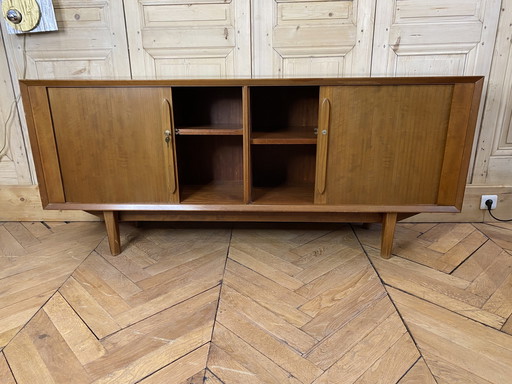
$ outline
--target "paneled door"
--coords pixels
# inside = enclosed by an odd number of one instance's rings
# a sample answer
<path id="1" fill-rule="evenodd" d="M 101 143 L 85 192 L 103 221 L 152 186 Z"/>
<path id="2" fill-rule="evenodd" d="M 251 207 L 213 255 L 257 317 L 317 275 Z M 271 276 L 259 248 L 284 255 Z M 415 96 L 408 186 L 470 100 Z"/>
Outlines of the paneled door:
<path id="1" fill-rule="evenodd" d="M 9 55 L 14 58 L 16 72 L 13 77 L 33 79 L 78 78 L 85 78 L 130 77 L 130 71 L 124 21 L 122 17 L 123 11 L 122 0 L 90 0 L 86 2 L 79 2 L 71 0 L 54 0 L 55 13 L 58 24 L 59 30 L 54 32 L 27 34 L 22 36 L 5 34 L 8 45 Z"/>
<path id="2" fill-rule="evenodd" d="M 372 76 L 413 76 L 434 75 L 447 76 L 454 75 L 488 75 L 490 66 L 500 7 L 500 0 L 377 0 L 372 66 Z"/>
<path id="3" fill-rule="evenodd" d="M 251 75 L 250 38 L 250 0 L 142 0 L 125 2 L 126 21 L 133 77 L 156 78 L 218 78 Z"/>
<path id="4" fill-rule="evenodd" d="M 370 76 L 375 0 L 309 1 L 285 0 L 253 0 L 252 5 L 253 23 L 253 74 L 257 77 L 275 76 L 280 77 L 321 77 Z"/>
<path id="5" fill-rule="evenodd" d="M 8 185 L 31 184 L 31 177 L 21 129 L 19 116 L 15 103 L 16 97 L 13 91 L 5 49 L 0 51 L 0 159 L 0 185 Z M 1 35 L 0 42 L 4 43 Z"/>
<path id="6" fill-rule="evenodd" d="M 477 148 L 473 184 L 501 185 L 512 185 L 512 46 L 511 42 L 512 32 L 512 0 L 504 0 L 500 20 L 489 83 L 488 95 L 482 123 L 482 129 Z"/>

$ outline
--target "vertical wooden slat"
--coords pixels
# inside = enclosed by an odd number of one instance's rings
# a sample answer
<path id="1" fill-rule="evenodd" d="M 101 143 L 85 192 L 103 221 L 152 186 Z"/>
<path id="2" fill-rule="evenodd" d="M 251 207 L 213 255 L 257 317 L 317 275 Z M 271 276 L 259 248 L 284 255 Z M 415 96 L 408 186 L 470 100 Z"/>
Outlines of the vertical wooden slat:
<path id="1" fill-rule="evenodd" d="M 478 111 L 478 100 L 475 108 L 474 96 L 475 84 L 454 84 L 449 124 L 448 127 L 442 168 L 437 201 L 438 205 L 454 205 L 461 209 L 467 170 L 474 132 L 476 122 L 476 118 L 470 121 L 472 109 L 476 109 L 475 118 Z"/>
<path id="2" fill-rule="evenodd" d="M 35 158 L 38 154 L 38 159 L 35 161 L 39 170 L 38 176 L 43 176 L 40 182 L 44 187 L 46 193 L 42 195 L 42 199 L 44 206 L 48 203 L 61 203 L 65 202 L 65 198 L 57 149 L 56 145 L 52 119 L 46 86 L 35 86 L 28 89 L 31 110 L 27 110 L 27 114 L 32 116 L 28 119 L 33 123 L 28 125 L 32 132 L 31 137 L 33 151 Z"/>
<path id="3" fill-rule="evenodd" d="M 242 89 L 243 129 L 243 179 L 244 199 L 244 203 L 250 203 L 252 199 L 252 182 L 251 159 L 251 150 L 250 141 L 252 128 L 251 127 L 250 100 L 250 91 L 249 87 L 245 86 Z"/>

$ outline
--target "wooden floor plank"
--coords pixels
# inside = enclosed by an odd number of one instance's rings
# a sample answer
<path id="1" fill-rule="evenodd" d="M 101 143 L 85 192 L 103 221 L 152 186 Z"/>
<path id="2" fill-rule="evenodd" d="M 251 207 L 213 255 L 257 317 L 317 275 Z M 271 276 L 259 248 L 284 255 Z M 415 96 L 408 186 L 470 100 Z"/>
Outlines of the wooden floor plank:
<path id="1" fill-rule="evenodd" d="M 250 254 L 243 251 L 238 248 L 231 247 L 229 257 L 233 260 L 278 283 L 288 289 L 293 290 L 300 288 L 303 284 L 301 281 L 284 272 L 281 270 L 275 268 L 275 262 L 267 264 L 259 258 L 260 254 L 256 248 L 248 249 L 252 252 L 259 256 L 254 257 Z M 240 248 L 240 245 L 236 246 Z M 296 271 L 291 273 L 298 272 Z"/>
<path id="2" fill-rule="evenodd" d="M 337 285 L 333 286 L 329 289 L 324 290 L 323 292 L 309 300 L 299 307 L 302 311 L 313 317 L 315 317 L 321 312 L 335 305 L 344 298 L 351 295 L 354 290 L 358 288 L 364 290 L 376 277 L 375 270 L 366 262 L 364 266 L 345 279 L 337 281 Z M 327 285 L 323 285 L 324 289 Z"/>
<path id="3" fill-rule="evenodd" d="M 329 272 L 333 269 L 345 263 L 347 258 L 349 259 L 358 256 L 357 252 L 350 248 L 346 248 L 335 251 L 330 254 L 312 265 L 307 267 L 303 266 L 304 269 L 300 272 L 294 275 L 294 277 L 300 280 L 304 283 L 308 283 Z M 359 252 L 362 254 L 362 251 Z"/>
<path id="4" fill-rule="evenodd" d="M 208 361 L 208 367 L 221 383 L 234 383 L 261 384 L 261 382 L 255 373 L 251 372 L 250 370 L 234 359 L 225 351 L 213 344 L 210 349 L 210 353 Z"/>
<path id="5" fill-rule="evenodd" d="M 512 271 L 512 256 L 503 250 L 502 252 L 497 255 L 492 263 L 475 279 L 472 282 L 467 289 L 467 291 L 479 296 L 486 300 L 490 298 L 496 291 L 507 279 L 510 275 Z"/>
<path id="6" fill-rule="evenodd" d="M 471 224 L 467 224 L 455 224 L 452 229 L 448 231 L 444 231 L 440 236 L 436 238 L 428 248 L 441 253 L 446 253 L 459 243 L 469 236 L 475 229 Z M 439 226 L 443 226 L 441 223 Z"/>
<path id="7" fill-rule="evenodd" d="M 491 241 L 488 241 L 477 250 L 474 254 L 457 268 L 452 274 L 453 276 L 472 282 L 489 268 L 499 254 L 503 252 L 503 249 Z"/>
<path id="8" fill-rule="evenodd" d="M 198 384 L 202 384 L 204 376 L 204 372 L 209 351 L 209 344 L 206 344 L 168 365 L 155 373 L 140 381 L 141 384 Z M 198 377 L 193 378 L 199 373 Z M 200 381 L 199 380 L 199 376 L 201 376 Z"/>
<path id="9" fill-rule="evenodd" d="M 90 330 L 59 293 L 56 293 L 43 308 L 44 311 L 60 334 L 66 342 L 71 350 L 83 366 L 84 365 L 99 358 L 105 354 L 105 349 Z"/>
<path id="10" fill-rule="evenodd" d="M 321 369 L 308 359 L 305 358 L 282 342 L 277 339 L 246 317 L 235 312 L 231 311 L 225 311 L 221 308 L 218 313 L 217 318 L 217 322 L 225 327 L 249 344 L 258 351 L 268 357 L 281 367 L 292 374 L 304 383 L 310 383 L 322 373 Z"/>
<path id="11" fill-rule="evenodd" d="M 366 372 L 369 366 L 371 366 L 383 356 L 389 348 L 397 342 L 406 332 L 405 328 L 402 323 L 398 315 L 394 314 L 389 317 L 377 328 L 371 332 L 332 366 L 313 383 L 316 384 L 324 384 L 337 383 L 343 380 L 344 383 L 349 384 L 353 383 Z"/>
<path id="12" fill-rule="evenodd" d="M 340 293 L 340 299 L 334 304 L 322 309 L 311 321 L 300 328 L 310 335 L 320 340 L 335 331 L 386 295 L 386 293 L 377 276 L 374 274 L 367 280 L 352 291 Z"/>
<path id="13" fill-rule="evenodd" d="M 423 358 L 419 358 L 415 364 L 402 378 L 397 384 L 437 384 L 436 381 L 429 368 L 426 364 Z"/>
<path id="14" fill-rule="evenodd" d="M 107 352 L 104 356 L 86 365 L 87 370 L 95 379 L 94 383 L 103 383 L 113 379 L 117 382 L 135 382 L 170 364 L 209 342 L 211 337 L 214 318 L 218 297 L 218 289 L 213 289 L 174 307 L 170 308 L 106 338 L 103 342 Z"/>
<path id="15" fill-rule="evenodd" d="M 3 225 L 7 230 L 18 242 L 24 248 L 38 245 L 42 242 L 21 223 L 17 222 L 8 222 Z"/>
<path id="16" fill-rule="evenodd" d="M 31 337 L 26 333 L 24 332 L 17 335 L 17 336 L 3 351 L 15 378 L 18 384 L 33 383 L 58 384 L 53 378 L 40 354 L 35 346 Z M 28 360 L 31 364 L 26 364 Z"/>
<path id="17" fill-rule="evenodd" d="M 331 366 L 345 354 L 354 347 L 371 332 L 381 325 L 387 318 L 395 312 L 395 309 L 387 296 L 377 301 L 371 306 L 367 308 L 341 328 L 323 340 L 312 349 L 306 356 L 308 360 L 325 370 Z"/>
<path id="18" fill-rule="evenodd" d="M 200 384 L 223 384 L 218 377 L 213 374 L 209 369 L 207 369 L 205 370 L 204 383 L 197 383 Z"/>
<path id="19" fill-rule="evenodd" d="M 435 305 L 391 288 L 388 291 L 409 328 L 421 351 L 436 354 L 441 353 L 447 361 L 477 376 L 494 383 L 502 383 L 512 376 L 512 337 L 491 328 L 487 327 Z"/>
<path id="20" fill-rule="evenodd" d="M 243 266 L 232 260 L 228 260 L 224 277 L 223 283 L 228 285 L 244 295 L 250 297 L 259 304 L 269 310 L 279 315 L 292 324 L 299 328 L 311 320 L 311 317 L 297 308 L 305 302 L 305 299 L 292 291 L 257 273 Z"/>
<path id="21" fill-rule="evenodd" d="M 474 226 L 483 233 L 487 236 L 495 243 L 499 246 L 508 251 L 512 251 L 512 228 L 509 223 L 502 223 L 504 224 L 508 224 L 501 227 L 495 225 L 475 223 Z"/>
<path id="22" fill-rule="evenodd" d="M 367 258 L 358 256 L 351 259 L 345 263 L 309 283 L 304 285 L 295 291 L 298 294 L 310 300 L 321 295 L 330 290 L 334 289 L 336 290 L 338 286 L 342 289 L 347 288 L 351 284 L 344 285 L 343 283 L 352 278 L 356 275 L 360 275 L 370 268 Z"/>
<path id="23" fill-rule="evenodd" d="M 478 376 L 436 355 L 426 351 L 422 351 L 424 358 L 428 361 L 428 365 L 432 372 L 438 384 L 499 384 L 497 383 L 493 383 Z"/>
<path id="24" fill-rule="evenodd" d="M 1 351 L 0 353 L 0 383 L 7 384 L 16 384 L 16 382 L 8 365 L 4 355 Z"/>
<path id="25" fill-rule="evenodd" d="M 27 252 L 23 247 L 10 232 L 6 229 L 4 225 L 0 225 L 0 256 L 18 256 L 25 255 Z"/>
<path id="26" fill-rule="evenodd" d="M 220 324 L 216 324 L 214 335 L 212 341 L 213 345 L 223 350 L 229 356 L 247 369 L 247 371 L 252 373 L 262 382 L 270 383 L 274 382 L 277 383 L 300 384 L 300 381 L 264 355 Z"/>
<path id="27" fill-rule="evenodd" d="M 278 339 L 286 343 L 300 352 L 304 353 L 310 349 L 316 342 L 314 338 L 286 321 L 274 313 L 269 311 L 249 298 L 239 293 L 228 286 L 223 287 L 219 311 L 236 311 L 249 319 Z"/>
<path id="28" fill-rule="evenodd" d="M 504 323 L 505 319 L 497 315 L 481 309 L 479 306 L 486 302 L 481 298 L 465 290 L 450 284 L 453 280 L 447 275 L 432 270 L 428 271 L 426 267 L 419 267 L 410 262 L 393 259 L 383 262 L 376 251 L 369 249 L 368 252 L 372 258 L 374 265 L 385 283 L 391 286 L 418 296 L 475 320 L 496 328 L 501 328 Z M 433 279 L 427 274 L 438 273 L 440 278 Z M 424 274 L 420 272 L 420 268 L 425 270 Z M 446 281 L 442 283 L 443 278 L 446 277 Z"/>
<path id="29" fill-rule="evenodd" d="M 492 295 L 482 308 L 483 309 L 503 317 L 508 318 L 512 313 L 512 266 L 511 264 L 510 272 L 501 284 L 500 284 Z M 512 255 L 510 255 L 510 256 L 512 260 Z"/>
<path id="30" fill-rule="evenodd" d="M 86 323 L 88 325 L 98 338 L 102 338 L 121 329 L 121 327 L 117 322 L 89 293 L 83 286 L 72 277 L 70 277 L 64 284 L 59 291 L 66 300 Z"/>
<path id="31" fill-rule="evenodd" d="M 413 342 L 409 334 L 405 333 L 398 341 L 385 352 L 383 356 L 368 369 L 355 383 L 360 384 L 375 384 L 396 383 L 414 364 L 419 359 L 420 355 Z"/>
<path id="32" fill-rule="evenodd" d="M 76 356 L 71 349 L 45 312 L 41 309 L 34 317 L 28 325 L 23 329 L 22 333 L 26 333 L 30 338 L 34 346 L 38 351 L 40 356 L 55 382 L 60 383 L 72 382 L 79 384 L 87 384 L 91 382 L 91 379 Z"/>

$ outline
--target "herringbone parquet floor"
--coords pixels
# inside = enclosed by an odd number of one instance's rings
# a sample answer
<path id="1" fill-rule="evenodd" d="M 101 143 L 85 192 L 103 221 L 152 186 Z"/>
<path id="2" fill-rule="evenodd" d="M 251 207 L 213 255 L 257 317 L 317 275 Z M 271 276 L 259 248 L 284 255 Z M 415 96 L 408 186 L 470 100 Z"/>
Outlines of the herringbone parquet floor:
<path id="1" fill-rule="evenodd" d="M 487 224 L 400 224 L 397 229 L 394 258 L 386 261 L 378 257 L 379 225 L 366 229 L 353 225 L 319 226 L 211 225 L 123 225 L 123 254 L 112 258 L 109 253 L 102 223 L 4 223 L 0 227 L 0 383 L 129 383 L 212 384 L 291 383 L 295 384 L 360 383 L 511 383 L 512 373 L 512 225 Z"/>

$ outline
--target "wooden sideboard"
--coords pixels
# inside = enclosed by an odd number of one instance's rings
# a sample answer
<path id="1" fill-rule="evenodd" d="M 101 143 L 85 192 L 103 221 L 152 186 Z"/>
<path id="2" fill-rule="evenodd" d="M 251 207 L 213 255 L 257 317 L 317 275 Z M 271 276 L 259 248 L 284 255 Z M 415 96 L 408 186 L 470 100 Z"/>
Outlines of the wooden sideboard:
<path id="1" fill-rule="evenodd" d="M 112 254 L 121 253 L 118 221 L 162 220 L 352 222 L 383 222 L 381 256 L 390 257 L 396 221 L 421 212 L 457 212 L 461 209 L 483 82 L 483 77 L 400 78 L 187 80 L 110 81 L 24 80 L 20 83 L 43 206 L 47 209 L 77 209 L 104 214 Z"/>

